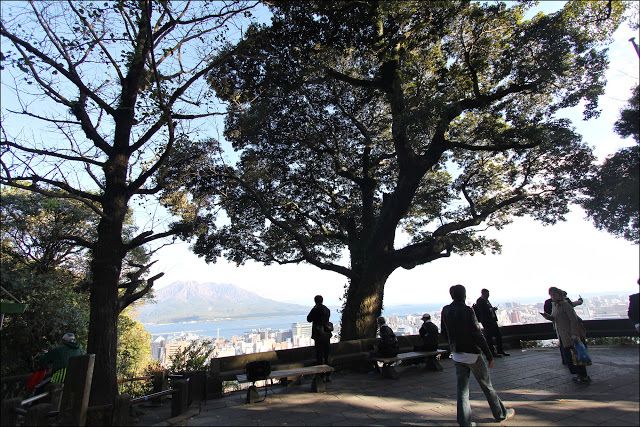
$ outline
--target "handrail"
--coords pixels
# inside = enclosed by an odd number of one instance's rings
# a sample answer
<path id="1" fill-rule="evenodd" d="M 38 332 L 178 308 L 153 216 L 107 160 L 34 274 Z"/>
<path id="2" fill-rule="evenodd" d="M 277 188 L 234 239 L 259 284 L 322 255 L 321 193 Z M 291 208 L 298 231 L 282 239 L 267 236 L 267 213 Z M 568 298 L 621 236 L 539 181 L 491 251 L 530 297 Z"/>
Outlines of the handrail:
<path id="1" fill-rule="evenodd" d="M 173 389 L 169 389 L 164 391 L 158 392 L 132 399 L 131 399 L 130 403 L 133 404 L 131 405 L 141 403 L 149 400 L 155 398 L 173 394 L 176 391 Z"/>
<path id="2" fill-rule="evenodd" d="M 50 393 L 49 392 L 45 392 L 40 394 L 39 394 L 21 401 L 21 406 L 23 406 L 33 402 L 41 399 L 45 397 L 49 396 Z"/>
<path id="3" fill-rule="evenodd" d="M 122 384 L 128 382 L 140 381 L 145 380 L 151 380 L 155 377 L 153 376 L 141 376 L 143 377 L 124 378 L 118 380 L 118 384 Z"/>

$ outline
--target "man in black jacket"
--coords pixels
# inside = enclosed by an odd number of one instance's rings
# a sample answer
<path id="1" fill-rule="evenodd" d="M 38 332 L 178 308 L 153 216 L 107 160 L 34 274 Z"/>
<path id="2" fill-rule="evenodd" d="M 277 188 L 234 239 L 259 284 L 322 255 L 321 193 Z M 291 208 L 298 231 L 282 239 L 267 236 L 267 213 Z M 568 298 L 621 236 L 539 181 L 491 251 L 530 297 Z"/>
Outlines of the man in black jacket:
<path id="1" fill-rule="evenodd" d="M 438 349 L 439 335 L 438 327 L 431 321 L 431 316 L 428 312 L 422 315 L 423 324 L 419 330 L 419 334 L 423 342 L 422 346 L 418 346 L 415 350 L 430 351 L 434 351 Z M 426 361 L 426 365 L 427 369 L 432 370 L 441 371 L 442 367 L 437 360 L 437 356 L 429 356 Z"/>
<path id="2" fill-rule="evenodd" d="M 515 410 L 511 408 L 506 408 L 493 388 L 486 362 L 480 353 L 484 353 L 488 362 L 488 367 L 492 369 L 494 362 L 493 355 L 486 340 L 481 331 L 473 309 L 466 305 L 466 288 L 460 284 L 450 287 L 450 294 L 453 300 L 451 304 L 443 307 L 441 319 L 441 332 L 448 340 L 453 359 L 455 363 L 457 380 L 457 421 L 460 426 L 470 426 L 475 424 L 471 422 L 471 408 L 469 400 L 469 376 L 472 371 L 484 393 L 491 409 L 495 420 L 499 422 L 511 418 L 515 415 Z"/>
<path id="3" fill-rule="evenodd" d="M 481 296 L 476 300 L 475 308 L 477 319 L 483 326 L 485 337 L 494 356 L 495 357 L 509 356 L 510 355 L 503 350 L 502 337 L 497 321 L 497 317 L 496 313 L 497 307 L 493 307 L 489 301 L 489 292 L 486 288 L 481 290 Z M 497 351 L 494 349 L 493 342 L 493 338 L 495 338 Z"/>
<path id="4" fill-rule="evenodd" d="M 330 311 L 323 303 L 323 297 L 317 294 L 314 298 L 315 306 L 312 308 L 307 317 L 307 321 L 312 323 L 312 339 L 314 339 L 316 354 L 316 359 L 318 364 L 328 364 L 328 360 L 330 352 L 330 345 L 331 331 L 328 330 L 328 326 L 330 315 Z"/>

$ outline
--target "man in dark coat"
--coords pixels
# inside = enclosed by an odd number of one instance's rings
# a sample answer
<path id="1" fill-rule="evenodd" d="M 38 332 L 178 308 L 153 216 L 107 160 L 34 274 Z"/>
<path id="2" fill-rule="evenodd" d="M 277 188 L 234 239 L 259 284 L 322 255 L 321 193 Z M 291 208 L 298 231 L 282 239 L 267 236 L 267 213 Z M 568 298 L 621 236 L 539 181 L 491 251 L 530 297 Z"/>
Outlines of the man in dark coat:
<path id="1" fill-rule="evenodd" d="M 472 372 L 484 393 L 492 412 L 494 419 L 498 422 L 511 418 L 516 415 L 514 409 L 505 407 L 492 385 L 488 368 L 492 368 L 494 363 L 493 355 L 486 340 L 481 331 L 473 309 L 465 304 L 466 296 L 466 288 L 460 284 L 450 287 L 450 294 L 453 300 L 451 304 L 443 307 L 441 319 L 441 334 L 447 338 L 456 370 L 457 382 L 457 421 L 460 426 L 468 426 L 473 425 L 471 419 L 471 407 L 469 399 L 469 377 Z M 485 355 L 487 363 L 480 353 Z"/>
<path id="2" fill-rule="evenodd" d="M 486 288 L 481 290 L 481 295 L 477 300 L 475 306 L 475 310 L 479 321 L 483 327 L 485 337 L 489 345 L 494 357 L 509 356 L 509 354 L 503 351 L 502 336 L 497 321 L 496 311 L 498 307 L 493 307 L 489 301 L 489 292 Z M 493 346 L 493 341 L 494 337 L 496 342 L 497 352 Z"/>
<path id="3" fill-rule="evenodd" d="M 328 364 L 328 362 L 330 351 L 330 339 L 332 334 L 328 327 L 330 316 L 330 311 L 323 303 L 323 297 L 317 294 L 314 298 L 315 306 L 312 308 L 307 317 L 307 321 L 312 323 L 312 338 L 314 340 L 316 355 L 316 360 L 318 364 Z"/>
<path id="4" fill-rule="evenodd" d="M 381 316 L 377 318 L 377 323 L 379 330 L 380 339 L 378 340 L 377 353 L 382 356 L 387 357 L 393 357 L 397 355 L 399 351 L 399 346 L 397 338 L 395 334 L 391 328 L 387 325 L 384 317 Z"/>
<path id="5" fill-rule="evenodd" d="M 49 368 L 51 373 L 51 383 L 64 383 L 66 372 L 70 358 L 86 354 L 81 347 L 76 341 L 76 336 L 72 333 L 65 333 L 61 340 L 61 344 L 36 359 L 36 364 L 43 368 Z"/>
<path id="6" fill-rule="evenodd" d="M 426 313 L 422 315 L 423 324 L 419 330 L 419 334 L 423 342 L 422 346 L 420 346 L 415 350 L 434 351 L 438 349 L 439 335 L 438 327 L 432 322 L 430 314 Z M 433 356 L 429 356 L 426 361 L 426 365 L 427 369 L 441 371 L 443 367 L 438 363 L 436 354 Z"/>

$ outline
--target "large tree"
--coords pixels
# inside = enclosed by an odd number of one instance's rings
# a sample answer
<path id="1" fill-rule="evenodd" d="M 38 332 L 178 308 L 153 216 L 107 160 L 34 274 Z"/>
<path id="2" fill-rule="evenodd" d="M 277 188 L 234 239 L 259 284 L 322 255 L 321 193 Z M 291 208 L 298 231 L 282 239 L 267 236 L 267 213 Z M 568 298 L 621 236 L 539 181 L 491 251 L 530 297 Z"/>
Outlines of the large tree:
<path id="1" fill-rule="evenodd" d="M 244 18 L 254 3 L 241 1 L 178 2 L 143 0 L 121 0 L 112 2 L 37 1 L 23 2 L 2 2 L 2 18 L 0 26 L 3 91 L 0 183 L 55 197 L 77 200 L 93 211 L 96 217 L 95 239 L 72 234 L 68 239 L 90 251 L 90 320 L 88 336 L 88 352 L 97 354 L 91 400 L 96 404 L 113 402 L 116 394 L 116 327 L 119 311 L 148 292 L 158 275 L 145 279 L 149 264 L 140 264 L 134 272 L 123 269 L 123 261 L 128 253 L 163 238 L 187 231 L 189 226 L 183 223 L 165 224 L 150 220 L 138 235 L 127 236 L 124 227 L 130 205 L 134 202 L 145 205 L 150 197 L 158 196 L 164 182 L 159 174 L 177 144 L 184 144 L 199 131 L 189 125 L 195 120 L 216 114 L 213 97 L 206 97 L 206 86 L 199 84 L 205 74 L 226 56 L 218 55 L 237 18 Z"/>
<path id="2" fill-rule="evenodd" d="M 525 3 L 509 8 L 499 3 L 397 1 L 273 2 L 271 26 L 254 26 L 241 43 L 239 53 L 230 55 L 208 74 L 217 95 L 229 103 L 225 135 L 239 154 L 238 163 L 222 166 L 189 183 L 196 196 L 211 192 L 210 206 L 224 209 L 229 221 L 212 223 L 196 240 L 194 250 L 211 262 L 221 255 L 240 264 L 247 260 L 283 264 L 305 262 L 348 278 L 342 315 L 341 340 L 376 336 L 375 317 L 381 314 L 385 282 L 394 269 L 409 269 L 450 255 L 500 250 L 498 242 L 481 235 L 487 227 L 501 228 L 515 217 L 529 215 L 548 224 L 562 219 L 589 169 L 593 154 L 567 122 L 554 116 L 558 110 L 583 103 L 585 119 L 597 114 L 597 97 L 603 93 L 607 57 L 603 47 L 620 18 L 620 3 L 570 3 L 560 12 L 524 20 Z"/>
<path id="3" fill-rule="evenodd" d="M 632 95 L 626 107 L 621 111 L 619 120 L 615 124 L 615 132 L 624 137 L 631 137 L 636 141 L 634 146 L 622 148 L 606 159 L 588 183 L 585 200 L 581 203 L 597 228 L 605 230 L 614 235 L 623 237 L 637 244 L 640 243 L 640 86 L 636 86 L 632 91 Z"/>

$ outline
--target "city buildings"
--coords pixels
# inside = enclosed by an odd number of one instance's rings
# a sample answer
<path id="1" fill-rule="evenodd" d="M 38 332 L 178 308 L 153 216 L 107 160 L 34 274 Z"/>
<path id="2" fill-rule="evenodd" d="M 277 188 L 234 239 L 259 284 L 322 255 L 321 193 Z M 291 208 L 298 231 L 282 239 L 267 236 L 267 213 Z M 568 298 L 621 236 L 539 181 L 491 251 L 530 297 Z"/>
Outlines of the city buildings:
<path id="1" fill-rule="evenodd" d="M 315 345 L 311 337 L 311 322 L 292 323 L 290 330 L 274 330 L 268 328 L 248 331 L 240 336 L 220 337 L 218 332 L 217 337 L 204 337 L 189 333 L 181 333 L 154 335 L 151 344 L 152 357 L 168 368 L 171 363 L 171 356 L 195 340 L 207 338 L 213 340 L 214 352 L 212 357 L 221 357 Z M 584 303 L 576 308 L 577 314 L 584 320 L 620 318 L 627 318 L 628 295 L 605 295 L 584 298 Z M 516 302 L 497 304 L 498 323 L 503 326 L 515 324 L 538 323 L 547 321 L 539 314 L 543 310 L 544 298 L 539 303 L 523 304 Z M 416 335 L 422 323 L 422 313 L 406 315 L 386 315 L 387 324 L 399 335 Z M 439 310 L 431 313 L 433 322 L 439 326 L 441 319 Z M 332 342 L 338 342 L 340 323 L 334 322 L 335 328 Z"/>

